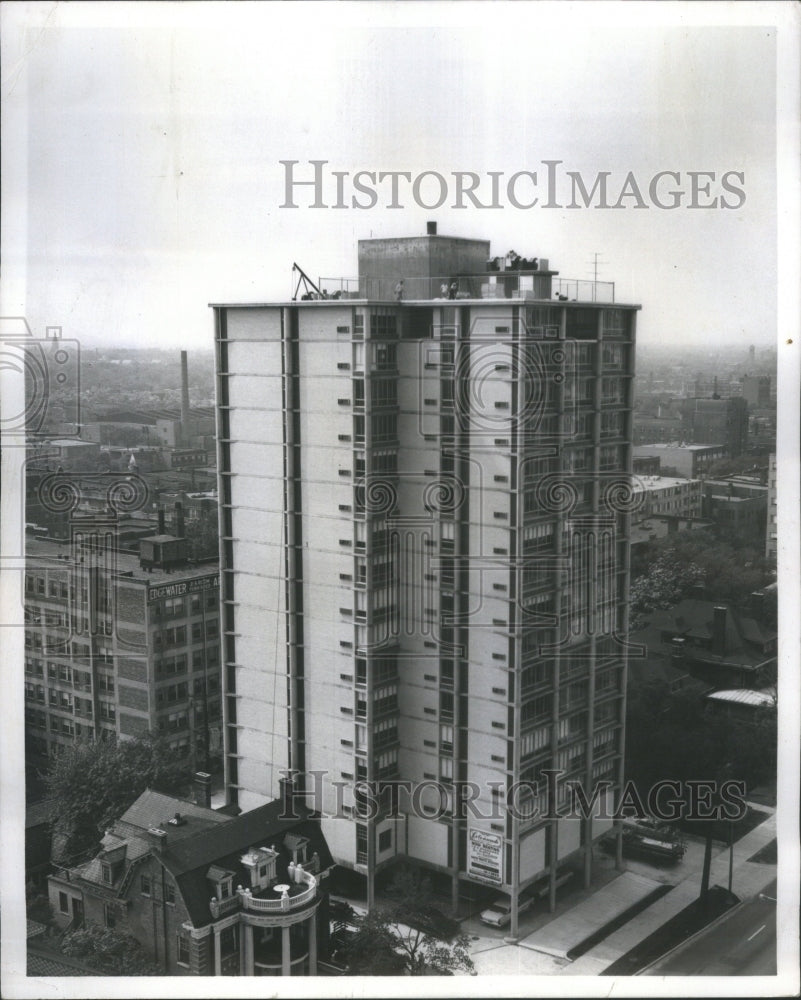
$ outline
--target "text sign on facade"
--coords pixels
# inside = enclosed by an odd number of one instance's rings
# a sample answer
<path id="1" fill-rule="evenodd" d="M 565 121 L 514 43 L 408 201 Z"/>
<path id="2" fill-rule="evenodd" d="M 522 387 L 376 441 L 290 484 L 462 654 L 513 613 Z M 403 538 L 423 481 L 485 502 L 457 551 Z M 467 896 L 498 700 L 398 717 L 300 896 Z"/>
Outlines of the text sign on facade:
<path id="1" fill-rule="evenodd" d="M 500 835 L 473 829 L 469 830 L 467 866 L 468 875 L 476 879 L 500 885 L 503 881 L 503 843 Z"/>
<path id="2" fill-rule="evenodd" d="M 219 574 L 215 574 L 190 580 L 148 588 L 148 602 L 166 598 L 178 597 L 219 587 Z"/>

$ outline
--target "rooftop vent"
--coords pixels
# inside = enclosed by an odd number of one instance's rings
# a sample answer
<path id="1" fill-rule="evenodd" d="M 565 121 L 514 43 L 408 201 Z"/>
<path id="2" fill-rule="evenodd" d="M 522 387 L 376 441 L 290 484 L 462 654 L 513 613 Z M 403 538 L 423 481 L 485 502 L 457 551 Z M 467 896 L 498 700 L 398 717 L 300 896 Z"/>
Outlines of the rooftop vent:
<path id="1" fill-rule="evenodd" d="M 432 236 L 437 234 L 437 221 L 427 221 L 427 235 Z"/>

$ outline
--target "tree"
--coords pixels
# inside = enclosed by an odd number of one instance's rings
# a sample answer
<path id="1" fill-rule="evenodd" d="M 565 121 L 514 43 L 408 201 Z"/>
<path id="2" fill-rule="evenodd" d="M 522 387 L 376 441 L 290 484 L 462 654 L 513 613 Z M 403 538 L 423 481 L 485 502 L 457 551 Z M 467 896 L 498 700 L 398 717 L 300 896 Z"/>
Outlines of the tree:
<path id="1" fill-rule="evenodd" d="M 753 592 L 775 581 L 775 569 L 765 557 L 761 547 L 755 547 L 749 539 L 721 531 L 696 530 L 675 534 L 646 546 L 632 558 L 631 612 L 633 629 L 641 628 L 648 611 L 666 608 L 691 595 L 699 583 L 712 591 L 715 599 L 739 604 L 745 602 Z"/>
<path id="2" fill-rule="evenodd" d="M 47 894 L 41 892 L 34 882 L 31 880 L 26 883 L 26 913 L 29 919 L 45 924 L 49 924 L 52 919 L 52 909 Z"/>
<path id="3" fill-rule="evenodd" d="M 99 841 L 99 832 L 120 817 L 147 787 L 157 787 L 173 791 L 181 789 L 188 777 L 185 764 L 167 747 L 163 739 L 148 733 L 134 739 L 118 743 L 111 741 L 79 741 L 66 748 L 53 759 L 45 779 L 48 795 L 53 798 L 52 816 L 56 817 L 54 832 L 67 838 L 66 853 L 74 854 L 96 847 Z"/>
<path id="4" fill-rule="evenodd" d="M 61 950 L 64 955 L 80 959 L 88 965 L 107 975 L 159 975 L 160 971 L 150 962 L 138 941 L 132 936 L 110 928 L 105 928 L 95 924 L 88 924 L 66 933 L 61 943 Z"/>
<path id="5" fill-rule="evenodd" d="M 626 772 L 644 802 L 650 788 L 660 781 L 668 779 L 684 783 L 691 780 L 742 780 L 750 789 L 775 776 L 777 747 L 776 712 L 770 708 L 756 712 L 752 720 L 744 720 L 708 711 L 702 697 L 690 691 L 671 692 L 664 681 L 645 685 L 628 703 L 626 729 Z"/>
<path id="6" fill-rule="evenodd" d="M 442 914 L 434 904 L 429 879 L 413 868 L 406 866 L 397 872 L 387 891 L 387 898 L 360 921 L 358 932 L 345 950 L 351 973 L 355 975 L 442 975 L 473 972 L 473 964 L 469 954 L 469 938 L 458 931 L 458 923 Z"/>

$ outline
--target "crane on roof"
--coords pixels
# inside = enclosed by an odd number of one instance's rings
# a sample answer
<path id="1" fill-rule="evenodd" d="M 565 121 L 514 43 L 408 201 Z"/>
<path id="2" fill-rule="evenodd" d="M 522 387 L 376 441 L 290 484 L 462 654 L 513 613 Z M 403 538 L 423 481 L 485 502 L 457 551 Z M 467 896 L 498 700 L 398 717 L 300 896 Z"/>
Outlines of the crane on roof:
<path id="1" fill-rule="evenodd" d="M 293 275 L 296 270 L 299 275 L 297 283 L 292 297 L 292 301 L 296 301 L 298 292 L 302 282 L 304 286 L 304 297 L 311 297 L 312 291 L 316 293 L 319 298 L 323 296 L 318 286 L 312 281 L 301 267 L 294 261 L 292 269 Z"/>

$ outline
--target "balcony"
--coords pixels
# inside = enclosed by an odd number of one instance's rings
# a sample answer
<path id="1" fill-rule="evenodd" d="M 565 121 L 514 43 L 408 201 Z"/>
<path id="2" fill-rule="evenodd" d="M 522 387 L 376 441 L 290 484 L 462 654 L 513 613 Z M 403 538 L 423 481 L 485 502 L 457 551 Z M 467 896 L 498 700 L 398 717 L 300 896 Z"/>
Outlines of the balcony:
<path id="1" fill-rule="evenodd" d="M 611 304 L 615 301 L 615 283 L 590 280 L 556 278 L 551 271 L 523 271 L 505 270 L 471 275 L 422 277 L 404 277 L 403 301 L 441 301 L 487 299 L 522 299 L 530 301 L 566 301 Z M 395 299 L 395 287 L 398 277 L 384 278 L 362 276 L 357 278 L 339 277 L 319 277 L 317 286 L 326 291 L 320 298 L 331 300 L 368 300 L 391 301 Z"/>
<path id="2" fill-rule="evenodd" d="M 315 899 L 317 892 L 317 878 L 299 866 L 294 869 L 295 882 L 291 881 L 293 874 L 289 873 L 287 883 L 276 885 L 265 891 L 265 895 L 255 895 L 248 889 L 238 889 L 237 893 L 244 911 L 261 914 L 280 913 L 302 909 Z"/>

